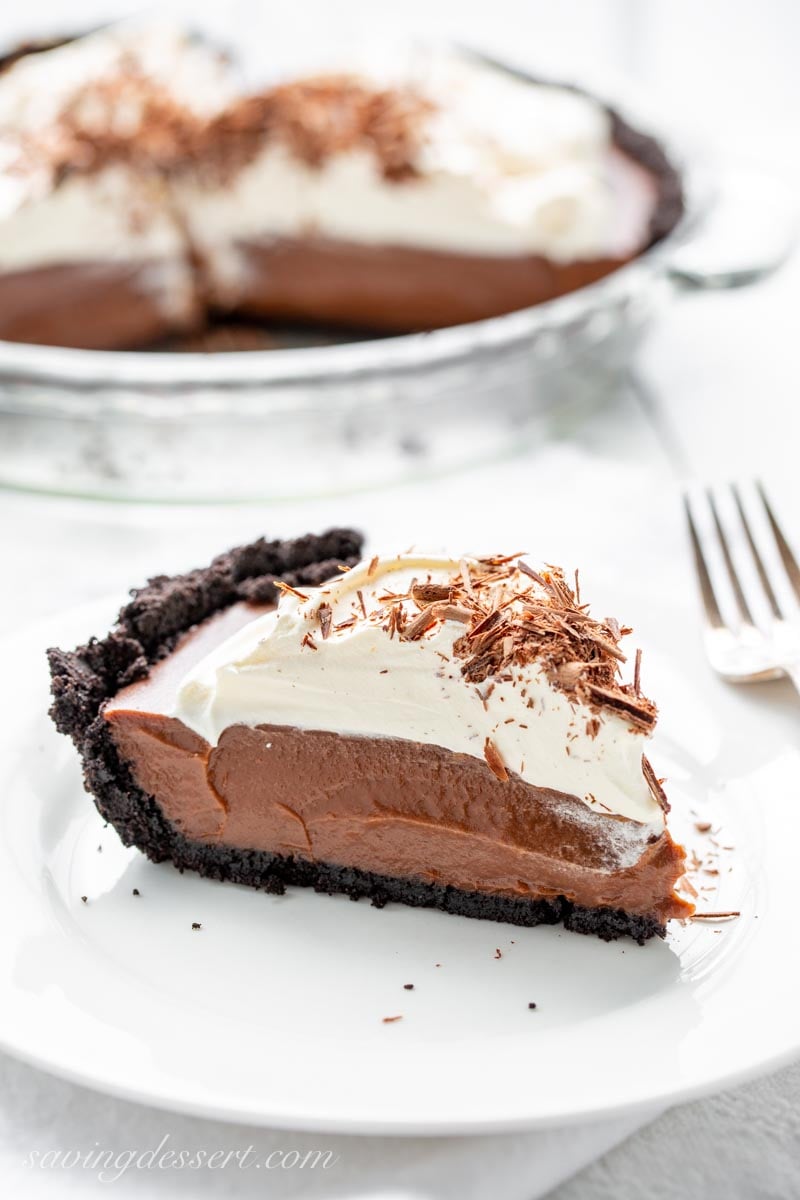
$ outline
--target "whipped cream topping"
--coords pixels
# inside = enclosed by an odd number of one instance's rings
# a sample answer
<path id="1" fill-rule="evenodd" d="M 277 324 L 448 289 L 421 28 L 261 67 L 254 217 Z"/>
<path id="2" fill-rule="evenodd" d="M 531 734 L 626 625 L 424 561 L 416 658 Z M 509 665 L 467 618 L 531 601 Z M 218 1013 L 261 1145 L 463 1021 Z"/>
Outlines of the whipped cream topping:
<path id="1" fill-rule="evenodd" d="M 628 256 L 646 244 L 655 193 L 648 173 L 613 148 L 609 115 L 594 99 L 556 86 L 533 85 L 451 54 L 419 53 L 354 78 L 370 94 L 406 96 L 413 156 L 403 177 L 388 177 L 375 137 L 337 147 L 337 108 L 335 95 L 323 123 L 330 121 L 333 147 L 319 162 L 306 161 L 271 119 L 251 130 L 259 149 L 231 173 L 215 169 L 238 139 L 236 80 L 216 52 L 169 24 L 128 22 L 17 62 L 0 79 L 0 266 L 12 270 L 38 264 L 112 257 L 150 258 L 164 239 L 201 252 L 220 299 L 234 298 L 247 270 L 246 242 L 312 236 L 370 246 L 406 247 L 489 256 L 542 255 L 556 262 Z M 97 214 L 106 203 L 103 157 L 118 135 L 134 148 L 129 195 L 113 198 L 120 215 L 112 221 Z M 227 113 L 234 123 L 214 140 L 215 119 Z M 304 122 L 300 111 L 286 123 L 297 130 Z M 150 207 L 141 197 L 159 183 Z M 320 113 L 309 112 L 312 135 Z"/>
<path id="2" fill-rule="evenodd" d="M 165 193 L 158 180 L 141 181 L 128 167 L 116 164 L 92 176 L 74 175 L 53 191 L 48 191 L 37 201 L 14 205 L 0 227 L 0 268 L 9 271 L 68 262 L 138 260 L 187 257 L 180 228 L 165 202 Z M 0 177 L 0 214 L 3 206 L 3 181 Z"/>
<path id="3" fill-rule="evenodd" d="M 169 24 L 130 22 L 99 32 L 52 50 L 22 58 L 0 77 L 0 268 L 11 271 L 63 262 L 188 257 L 188 247 L 165 182 L 154 172 L 118 163 L 96 169 L 87 157 L 86 145 L 72 138 L 77 127 L 88 144 L 94 129 L 100 138 L 129 137 L 145 124 L 150 85 L 153 97 L 208 116 L 234 97 L 229 75 L 216 53 Z M 76 156 L 74 167 L 59 181 L 53 179 L 54 163 L 70 152 Z M 182 294 L 185 286 L 183 272 L 172 272 Z M 123 80 L 134 82 L 125 90 Z"/>
<path id="4" fill-rule="evenodd" d="M 407 68 L 404 78 L 362 78 L 367 88 L 402 87 L 428 103 L 428 112 L 421 118 L 413 173 L 402 179 L 386 178 L 379 155 L 367 146 L 332 153 L 319 164 L 308 164 L 274 137 L 266 140 L 259 154 L 223 186 L 186 186 L 183 199 L 193 237 L 210 252 L 231 240 L 309 235 L 371 245 L 407 246 L 478 255 L 543 255 L 559 263 L 632 253 L 645 243 L 653 199 L 642 172 L 640 201 L 624 223 L 618 220 L 618 185 L 621 162 L 612 149 L 610 117 L 592 98 L 554 86 L 534 85 L 451 56 Z"/>
<path id="5" fill-rule="evenodd" d="M 169 21 L 147 21 L 131 20 L 114 25 L 47 51 L 25 56 L 13 64 L 0 78 L 0 130 L 4 134 L 35 131 L 46 128 L 76 101 L 85 95 L 89 104 L 95 104 L 91 90 L 94 83 L 112 83 L 124 74 L 135 73 L 167 88 L 173 98 L 195 112 L 211 116 L 234 97 L 235 91 L 230 72 L 218 53 Z M 137 120 L 137 112 L 119 111 L 116 119 L 122 124 Z M 89 121 L 92 113 L 81 113 Z M 106 115 L 100 111 L 97 116 L 104 120 Z"/>
<path id="6" fill-rule="evenodd" d="M 408 555 L 367 561 L 317 589 L 283 592 L 276 610 L 254 620 L 197 664 L 181 683 L 172 714 L 213 745 L 228 726 L 273 724 L 371 737 L 403 738 L 483 759 L 496 775 L 514 774 L 533 785 L 577 796 L 597 815 L 609 813 L 662 828 L 665 814 L 643 773 L 643 748 L 648 732 L 624 713 L 582 702 L 551 680 L 545 660 L 513 658 L 513 644 L 507 667 L 481 676 L 479 657 L 465 658 L 465 612 L 458 602 L 446 602 L 454 580 L 464 580 L 474 592 L 479 580 L 483 601 L 524 623 L 526 611 L 551 604 L 550 575 L 537 576 L 506 566 L 498 571 L 487 565 L 501 560 L 454 559 Z M 486 627 L 473 619 L 475 638 Z M 642 712 L 655 713 L 646 700 Z"/>

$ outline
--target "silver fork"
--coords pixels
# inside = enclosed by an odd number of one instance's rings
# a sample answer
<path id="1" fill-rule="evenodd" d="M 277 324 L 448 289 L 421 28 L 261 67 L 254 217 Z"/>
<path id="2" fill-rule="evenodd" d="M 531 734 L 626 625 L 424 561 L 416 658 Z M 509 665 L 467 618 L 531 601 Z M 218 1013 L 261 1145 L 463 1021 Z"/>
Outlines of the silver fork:
<path id="1" fill-rule="evenodd" d="M 760 547 L 739 485 L 730 485 L 732 520 L 725 521 L 715 495 L 709 487 L 704 494 L 706 524 L 699 522 L 700 501 L 684 493 L 684 502 L 706 621 L 705 648 L 712 667 L 729 682 L 746 683 L 788 677 L 800 693 L 800 567 L 781 529 L 761 482 L 755 484 L 754 494 L 763 511 L 765 530 L 769 531 L 782 566 L 782 582 L 775 567 L 770 567 Z M 737 568 L 732 546 L 742 541 L 752 568 L 746 575 Z M 721 582 L 713 583 L 709 562 L 716 556 L 720 561 Z M 782 593 L 790 600 L 778 598 Z"/>

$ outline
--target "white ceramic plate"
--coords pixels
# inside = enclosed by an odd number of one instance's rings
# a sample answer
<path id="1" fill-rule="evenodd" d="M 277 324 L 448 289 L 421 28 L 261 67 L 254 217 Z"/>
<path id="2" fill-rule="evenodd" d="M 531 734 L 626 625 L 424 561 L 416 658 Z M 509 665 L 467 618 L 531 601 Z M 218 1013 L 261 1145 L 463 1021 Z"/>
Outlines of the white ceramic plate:
<path id="1" fill-rule="evenodd" d="M 608 944 L 553 928 L 524 929 L 392 906 L 382 910 L 297 889 L 277 898 L 179 873 L 122 847 L 82 790 L 76 752 L 47 721 L 46 644 L 71 645 L 107 627 L 114 606 L 106 603 L 68 615 L 0 647 L 6 685 L 0 691 L 0 867 L 2 1043 L 10 1051 L 56 1073 L 109 1092 L 169 1108 L 278 1126 L 359 1133 L 476 1132 L 563 1123 L 686 1099 L 766 1069 L 798 1053 L 796 856 L 800 838 L 797 749 L 758 757 L 756 767 L 726 778 L 707 751 L 708 719 L 693 683 L 672 676 L 668 658 L 648 660 L 663 708 L 686 716 L 661 735 L 652 756 L 671 781 L 674 824 L 700 852 L 714 851 L 717 874 L 695 876 L 703 908 L 742 910 L 736 921 L 677 927 L 665 942 Z M 712 820 L 716 836 L 696 832 L 697 820 Z"/>

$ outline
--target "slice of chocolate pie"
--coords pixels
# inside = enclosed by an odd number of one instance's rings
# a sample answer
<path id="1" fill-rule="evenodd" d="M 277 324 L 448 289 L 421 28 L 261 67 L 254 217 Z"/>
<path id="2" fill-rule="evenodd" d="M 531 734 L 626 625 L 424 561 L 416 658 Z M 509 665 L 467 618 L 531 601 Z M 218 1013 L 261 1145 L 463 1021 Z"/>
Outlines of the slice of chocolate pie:
<path id="1" fill-rule="evenodd" d="M 604 938 L 663 936 L 667 920 L 691 915 L 692 907 L 673 890 L 684 869 L 684 854 L 666 829 L 667 800 L 642 749 L 656 722 L 656 709 L 635 683 L 620 683 L 622 629 L 613 619 L 595 620 L 556 567 L 536 571 L 516 555 L 453 559 L 410 554 L 359 562 L 360 538 L 348 530 L 288 542 L 247 545 L 186 576 L 154 579 L 122 610 L 117 628 L 74 652 L 50 651 L 56 725 L 74 738 L 83 758 L 86 786 L 122 838 L 155 860 L 279 893 L 288 883 L 418 906 L 521 924 L 556 923 Z"/>

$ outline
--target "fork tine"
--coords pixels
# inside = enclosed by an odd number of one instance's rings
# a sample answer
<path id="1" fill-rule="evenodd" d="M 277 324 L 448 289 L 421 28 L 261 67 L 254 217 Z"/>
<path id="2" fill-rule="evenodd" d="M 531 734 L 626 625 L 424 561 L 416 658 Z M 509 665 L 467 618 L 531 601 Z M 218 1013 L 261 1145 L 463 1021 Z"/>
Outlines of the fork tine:
<path id="1" fill-rule="evenodd" d="M 751 530 L 738 485 L 732 482 L 731 490 L 749 546 L 761 584 L 775 619 L 781 619 L 783 615 L 776 596 L 768 576 L 767 571 Z"/>
<path id="2" fill-rule="evenodd" d="M 800 601 L 800 566 L 783 534 L 775 516 L 762 483 L 757 480 L 756 487 L 762 502 L 782 561 L 788 577 L 796 596 Z"/>
<path id="3" fill-rule="evenodd" d="M 712 489 L 708 488 L 706 493 L 717 533 L 722 553 L 741 618 L 746 624 L 755 625 L 754 621 L 742 589 L 714 497 Z"/>
<path id="4" fill-rule="evenodd" d="M 699 536 L 693 518 L 688 494 L 684 493 L 683 500 L 695 562 L 696 569 L 703 603 L 708 621 L 715 628 L 723 627 L 724 622 L 719 609 Z"/>

